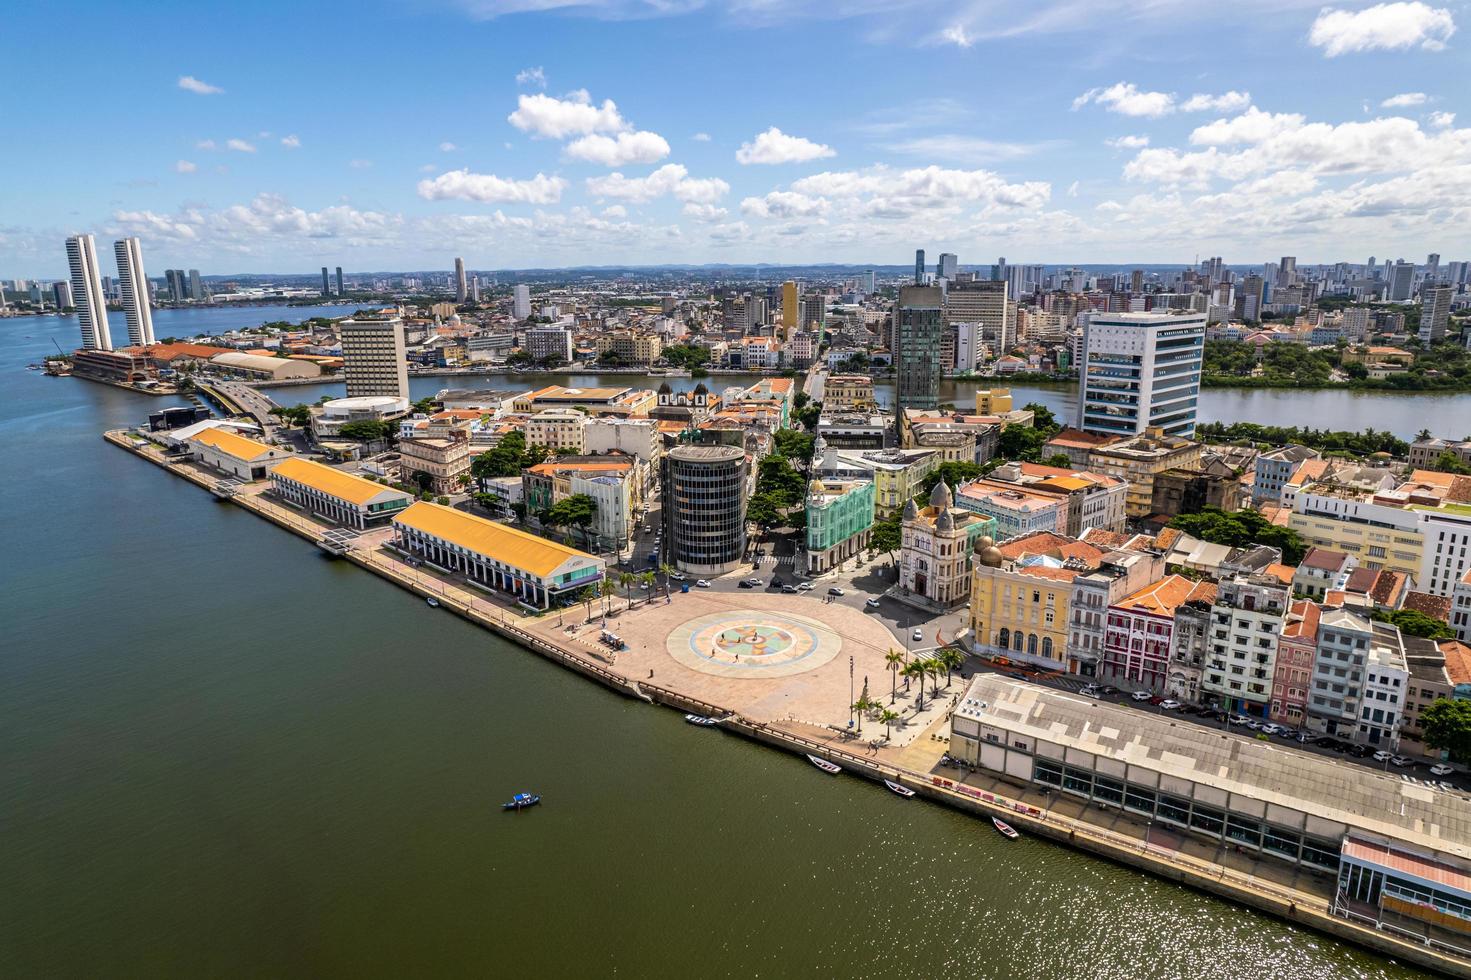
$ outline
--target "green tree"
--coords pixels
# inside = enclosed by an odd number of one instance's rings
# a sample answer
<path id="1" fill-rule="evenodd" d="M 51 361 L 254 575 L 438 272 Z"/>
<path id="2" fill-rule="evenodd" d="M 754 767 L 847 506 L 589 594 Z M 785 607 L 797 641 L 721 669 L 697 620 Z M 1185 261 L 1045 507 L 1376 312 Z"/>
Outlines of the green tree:
<path id="1" fill-rule="evenodd" d="M 585 607 L 585 619 L 591 619 L 591 603 L 600 596 L 598 590 L 590 586 L 580 589 L 576 596 L 577 600 L 583 602 Z"/>
<path id="2" fill-rule="evenodd" d="M 291 407 L 277 406 L 271 409 L 270 413 L 280 419 L 289 428 L 293 426 L 304 427 L 309 424 L 311 419 L 309 407 L 303 404 L 299 404 Z"/>
<path id="3" fill-rule="evenodd" d="M 937 484 L 942 480 L 949 486 L 953 488 L 980 477 L 984 471 L 982 466 L 967 460 L 947 461 L 942 463 L 926 476 L 921 486 L 920 499 L 926 500 Z"/>
<path id="4" fill-rule="evenodd" d="M 811 402 L 793 410 L 792 418 L 809 431 L 815 432 L 822 412 L 822 404 L 817 402 Z"/>
<path id="5" fill-rule="evenodd" d="M 773 437 L 775 452 L 790 459 L 798 459 L 810 464 L 814 449 L 815 437 L 793 429 L 783 428 L 776 431 Z"/>
<path id="6" fill-rule="evenodd" d="M 1453 639 L 1457 636 L 1454 631 L 1446 622 L 1412 609 L 1400 609 L 1398 610 L 1374 610 L 1371 614 L 1374 619 L 1394 624 L 1403 634 L 1436 640 L 1445 639 Z"/>
<path id="7" fill-rule="evenodd" d="M 902 543 L 902 527 L 900 515 L 896 514 L 882 520 L 876 520 L 872 528 L 869 543 L 869 548 L 876 552 L 884 552 L 888 554 L 892 565 L 894 561 L 894 552 L 898 550 Z"/>
<path id="8" fill-rule="evenodd" d="M 434 400 L 432 396 L 427 396 L 413 402 L 413 411 L 424 414 L 431 414 L 435 411 L 434 404 Z"/>
<path id="9" fill-rule="evenodd" d="M 891 647 L 884 658 L 891 676 L 891 704 L 895 703 L 897 698 L 897 678 L 904 662 L 905 656 L 903 652 Z"/>
<path id="10" fill-rule="evenodd" d="M 891 725 L 901 717 L 898 713 L 886 707 L 881 710 L 878 719 L 879 722 L 885 725 L 886 730 L 885 735 L 886 740 L 891 740 Z"/>
<path id="11" fill-rule="evenodd" d="M 596 501 L 588 494 L 572 494 L 555 503 L 541 514 L 542 523 L 552 527 L 565 528 L 576 528 L 582 533 L 585 545 L 591 543 L 590 527 L 596 518 L 597 510 Z"/>
<path id="12" fill-rule="evenodd" d="M 1425 743 L 1434 748 L 1448 751 L 1452 759 L 1463 761 L 1471 758 L 1471 701 L 1439 698 L 1421 712 Z"/>
<path id="13" fill-rule="evenodd" d="M 392 430 L 390 424 L 382 420 L 371 419 L 346 422 L 339 428 L 339 434 L 346 439 L 365 442 L 381 441 L 389 436 Z"/>
<path id="14" fill-rule="evenodd" d="M 964 664 L 965 656 L 959 651 L 951 646 L 938 651 L 935 658 L 939 665 L 944 667 L 946 674 L 946 689 L 950 686 L 953 671 L 960 668 Z"/>
<path id="15" fill-rule="evenodd" d="M 864 713 L 882 706 L 871 699 L 864 693 L 855 701 L 851 707 L 857 720 L 857 733 L 861 735 L 862 729 L 862 721 Z"/>
<path id="16" fill-rule="evenodd" d="M 913 660 L 905 665 L 900 672 L 907 680 L 918 680 L 918 694 L 915 707 L 915 711 L 922 711 L 924 699 L 924 679 L 927 675 L 927 671 L 922 660 Z"/>
<path id="17" fill-rule="evenodd" d="M 764 458 L 759 465 L 756 494 L 770 494 L 775 502 L 782 507 L 790 507 L 804 501 L 807 483 L 802 475 L 792 465 L 790 460 L 784 455 L 773 453 Z"/>
<path id="18" fill-rule="evenodd" d="M 1467 466 L 1455 453 L 1448 451 L 1443 451 L 1437 458 L 1435 462 L 1431 464 L 1430 469 L 1451 474 L 1464 475 L 1471 475 L 1471 466 Z"/>
<path id="19" fill-rule="evenodd" d="M 1063 453 L 1053 453 L 1042 460 L 1043 465 L 1059 468 L 1073 469 L 1074 468 L 1071 460 L 1067 454 Z"/>
<path id="20" fill-rule="evenodd" d="M 1245 509 L 1227 513 L 1215 508 L 1208 507 L 1195 514 L 1182 514 L 1171 520 L 1169 526 L 1204 541 L 1235 547 L 1244 547 L 1254 544 L 1268 545 L 1281 550 L 1284 564 L 1299 565 L 1306 553 L 1307 547 L 1298 533 L 1293 529 L 1272 524 L 1258 512 Z"/>

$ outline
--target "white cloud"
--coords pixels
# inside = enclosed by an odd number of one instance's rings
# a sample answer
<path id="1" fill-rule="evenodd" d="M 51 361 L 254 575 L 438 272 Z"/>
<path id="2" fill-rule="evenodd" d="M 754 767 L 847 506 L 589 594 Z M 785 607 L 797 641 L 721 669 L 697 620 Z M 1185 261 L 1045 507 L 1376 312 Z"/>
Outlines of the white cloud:
<path id="1" fill-rule="evenodd" d="M 1427 120 L 1432 127 L 1439 128 L 1447 128 L 1453 125 L 1456 117 L 1456 113 L 1443 111 L 1437 111 L 1431 113 Z"/>
<path id="2" fill-rule="evenodd" d="M 622 205 L 612 205 L 602 210 L 602 216 L 610 218 L 626 218 L 628 214 L 627 209 Z"/>
<path id="3" fill-rule="evenodd" d="M 251 153 L 256 152 L 256 147 L 244 139 L 232 138 L 226 141 L 226 148 L 233 151 Z"/>
<path id="4" fill-rule="evenodd" d="M 567 145 L 564 151 L 568 157 L 613 167 L 637 163 L 642 164 L 653 163 L 669 155 L 671 148 L 664 138 L 655 133 L 647 131 L 622 132 L 613 137 L 600 134 L 591 134 L 580 138 Z"/>
<path id="5" fill-rule="evenodd" d="M 1143 148 L 1149 145 L 1151 139 L 1146 135 L 1126 135 L 1121 137 L 1113 138 L 1104 141 L 1110 148 L 1130 150 Z"/>
<path id="6" fill-rule="evenodd" d="M 196 142 L 196 149 L 207 151 L 213 151 L 217 149 L 217 145 L 214 140 L 207 139 Z"/>
<path id="7" fill-rule="evenodd" d="M 918 137 L 884 143 L 890 151 L 937 160 L 951 160 L 974 163 L 1016 159 L 1033 154 L 1049 145 L 1045 143 L 1023 143 L 992 141 L 987 139 L 956 134 L 944 134 Z"/>
<path id="8" fill-rule="evenodd" d="M 1435 8 L 1417 0 L 1413 2 L 1380 3 L 1356 12 L 1327 7 L 1322 9 L 1310 29 L 1308 39 L 1310 45 L 1321 48 L 1327 57 L 1373 50 L 1404 50 L 1417 47 L 1432 51 L 1442 50 L 1456 29 L 1451 11 L 1446 8 Z"/>
<path id="9" fill-rule="evenodd" d="M 429 200 L 459 199 L 488 203 L 526 203 L 542 205 L 558 203 L 568 183 L 560 177 L 549 177 L 541 173 L 528 180 L 502 178 L 492 174 L 471 173 L 467 168 L 444 173 L 431 180 L 421 180 L 418 184 L 419 197 Z"/>
<path id="10" fill-rule="evenodd" d="M 179 77 L 177 84 L 178 88 L 197 94 L 204 95 L 223 94 L 224 89 L 207 83 L 192 76 L 185 75 Z"/>
<path id="11" fill-rule="evenodd" d="M 887 218 L 908 217 L 929 209 L 952 209 L 963 204 L 978 204 L 985 208 L 1039 208 L 1050 198 L 1051 184 L 1034 181 L 1010 183 L 993 172 L 985 170 L 959 170 L 932 166 L 898 172 L 882 166 L 861 172 L 824 172 L 794 181 L 789 188 L 800 194 L 844 203 L 869 216 Z"/>
<path id="12" fill-rule="evenodd" d="M 963 49 L 971 47 L 976 41 L 968 35 L 964 26 L 958 23 L 947 26 L 940 32 L 939 39 L 942 43 L 953 44 Z"/>
<path id="13" fill-rule="evenodd" d="M 1232 90 L 1218 95 L 1195 94 L 1180 105 L 1180 110 L 1184 112 L 1206 111 L 1235 112 L 1245 109 L 1251 104 L 1250 92 Z"/>
<path id="14" fill-rule="evenodd" d="M 1069 185 L 1066 191 L 1066 195 L 1071 198 L 1077 197 L 1079 192 L 1080 182 L 1076 180 Z"/>
<path id="15" fill-rule="evenodd" d="M 697 132 L 690 138 L 694 141 L 699 142 L 710 142 L 712 138 L 711 138 L 710 134 L 703 132 Z"/>
<path id="16" fill-rule="evenodd" d="M 520 70 L 515 77 L 516 84 L 534 84 L 544 89 L 547 83 L 545 72 L 541 66 Z"/>
<path id="17" fill-rule="evenodd" d="M 455 143 L 448 141 L 443 141 L 438 145 L 438 149 L 442 152 L 448 153 L 456 151 L 458 148 Z"/>
<path id="18" fill-rule="evenodd" d="M 1134 83 L 1120 82 L 1106 88 L 1093 88 L 1074 99 L 1072 109 L 1076 110 L 1090 103 L 1098 104 L 1108 110 L 1128 116 L 1156 118 L 1172 113 L 1175 108 L 1175 97 L 1172 93 L 1140 91 Z"/>
<path id="19" fill-rule="evenodd" d="M 685 215 L 700 221 L 707 222 L 717 221 L 724 218 L 728 213 L 727 209 L 716 206 L 712 204 L 691 202 L 684 205 L 682 211 Z"/>
<path id="20" fill-rule="evenodd" d="M 588 192 L 595 197 L 606 197 L 644 203 L 668 194 L 681 201 L 711 204 L 729 192 L 729 184 L 720 178 L 690 179 L 686 167 L 678 164 L 665 164 L 644 178 L 628 178 L 618 172 L 601 177 L 587 178 L 586 185 Z"/>
<path id="21" fill-rule="evenodd" d="M 183 174 L 196 172 L 197 166 L 191 161 L 179 159 L 174 166 L 176 172 Z"/>
<path id="22" fill-rule="evenodd" d="M 600 132 L 621 132 L 630 128 L 612 100 L 606 100 L 599 106 L 593 105 L 586 90 L 577 90 L 560 99 L 542 94 L 521 95 L 518 99 L 518 108 L 507 117 L 513 126 L 538 138 L 560 139 Z"/>
<path id="23" fill-rule="evenodd" d="M 348 166 L 354 169 L 370 169 L 373 165 L 373 161 L 368 159 L 356 158 L 349 161 Z"/>
<path id="24" fill-rule="evenodd" d="M 298 136 L 294 134 L 290 134 L 281 138 L 280 142 L 282 146 L 291 149 L 300 148 L 301 142 Z"/>
<path id="25" fill-rule="evenodd" d="M 1221 119 L 1197 128 L 1190 134 L 1190 143 L 1211 146 L 1263 142 L 1279 132 L 1300 128 L 1306 120 L 1302 115 L 1284 113 L 1278 114 L 1270 113 L 1251 107 L 1247 112 L 1231 119 Z"/>
<path id="26" fill-rule="evenodd" d="M 810 216 L 820 214 L 828 209 L 829 203 L 825 198 L 815 198 L 804 194 L 788 191 L 773 191 L 762 197 L 746 197 L 741 204 L 742 212 L 749 216 L 780 219 Z"/>
<path id="27" fill-rule="evenodd" d="M 1429 99 L 1425 93 L 1412 92 L 1398 94 L 1385 99 L 1380 103 L 1381 107 L 1387 108 L 1410 107 L 1423 105 Z"/>
<path id="28" fill-rule="evenodd" d="M 743 165 L 760 164 L 782 164 L 804 162 L 834 156 L 835 152 L 831 147 L 811 141 L 805 138 L 786 134 L 774 126 L 757 135 L 752 142 L 742 144 L 736 154 L 737 161 Z"/>
<path id="29" fill-rule="evenodd" d="M 278 195 L 261 194 L 246 205 L 235 205 L 215 212 L 199 208 L 183 208 L 175 215 L 163 215 L 150 211 L 118 211 L 113 214 L 114 231 L 123 234 L 137 234 L 179 242 L 205 242 L 217 248 L 242 253 L 251 253 L 284 240 L 338 239 L 350 244 L 363 244 L 386 241 L 393 236 L 401 222 L 399 217 L 378 212 L 360 211 L 344 204 L 313 212 L 294 207 Z"/>

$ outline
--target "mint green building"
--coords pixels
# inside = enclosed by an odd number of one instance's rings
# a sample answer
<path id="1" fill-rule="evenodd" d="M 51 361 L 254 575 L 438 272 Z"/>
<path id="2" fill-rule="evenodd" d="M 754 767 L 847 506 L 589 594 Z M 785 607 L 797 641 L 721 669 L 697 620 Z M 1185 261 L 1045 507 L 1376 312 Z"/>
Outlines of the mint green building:
<path id="1" fill-rule="evenodd" d="M 806 500 L 806 522 L 807 572 L 811 575 L 821 574 L 856 556 L 867 546 L 874 520 L 875 506 L 875 485 L 869 481 L 812 480 Z"/>

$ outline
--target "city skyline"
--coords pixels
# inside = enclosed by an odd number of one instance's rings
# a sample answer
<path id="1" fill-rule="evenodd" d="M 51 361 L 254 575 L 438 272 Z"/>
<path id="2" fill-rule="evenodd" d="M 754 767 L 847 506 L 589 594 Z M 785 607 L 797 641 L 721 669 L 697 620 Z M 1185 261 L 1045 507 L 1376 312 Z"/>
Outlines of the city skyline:
<path id="1" fill-rule="evenodd" d="M 0 275 L 61 278 L 55 243 L 74 233 L 143 238 L 156 265 L 269 272 L 341 264 L 350 269 L 439 267 L 459 253 L 469 269 L 724 263 L 866 263 L 899 259 L 921 239 L 935 253 L 1045 261 L 1060 251 L 1076 262 L 1188 263 L 1198 253 L 1257 261 L 1284 252 L 1323 262 L 1468 251 L 1464 201 L 1471 184 L 1471 128 L 1457 127 L 1467 62 L 1456 10 L 1416 2 L 1329 9 L 1306 3 L 1236 5 L 1227 13 L 1165 3 L 1138 10 L 1104 2 L 1081 12 L 1055 5 L 959 5 L 932 19 L 915 5 L 903 31 L 865 7 L 834 16 L 808 5 L 717 4 L 698 10 L 607 3 L 528 12 L 506 3 L 392 4 L 338 22 L 337 41 L 350 48 L 392 29 L 435 36 L 445 61 L 498 67 L 469 70 L 455 99 L 414 76 L 321 78 L 310 103 L 351 107 L 324 115 L 296 95 L 290 65 L 315 41 L 231 21 L 231 49 L 164 53 L 135 69 L 116 70 L 120 53 L 177 23 L 166 6 L 115 25 L 80 3 L 66 69 L 42 46 L 17 52 L 6 67 L 61 99 L 82 104 L 104 93 L 129 111 L 88 120 L 89 136 L 108 145 L 110 180 L 95 181 L 70 132 L 36 131 L 8 175 L 29 190 L 0 227 Z M 795 55 L 817 37 L 842 56 L 809 65 Z M 43 32 L 46 14 L 21 11 L 16 33 Z M 193 11 L 201 32 L 223 25 L 220 13 Z M 1184 13 L 1220 29 L 1179 34 Z M 643 60 L 662 68 L 635 76 L 622 67 Z M 895 95 L 896 72 L 912 96 Z"/>

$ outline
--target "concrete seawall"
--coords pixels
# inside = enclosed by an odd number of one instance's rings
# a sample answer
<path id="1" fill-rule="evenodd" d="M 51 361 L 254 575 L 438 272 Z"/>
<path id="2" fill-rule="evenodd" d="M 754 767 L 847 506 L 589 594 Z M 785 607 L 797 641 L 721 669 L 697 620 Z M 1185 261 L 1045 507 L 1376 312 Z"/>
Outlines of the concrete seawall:
<path id="1" fill-rule="evenodd" d="M 1043 812 L 994 792 L 985 792 L 943 776 L 903 769 L 804 737 L 796 731 L 743 718 L 726 708 L 653 684 L 631 679 L 573 647 L 559 645 L 519 627 L 508 619 L 431 588 L 387 563 L 375 562 L 373 554 L 351 551 L 343 557 L 417 595 L 432 597 L 444 608 L 618 693 L 683 712 L 716 717 L 725 730 L 783 751 L 831 759 L 850 773 L 875 781 L 889 779 L 913 789 L 920 797 L 984 818 L 1001 817 L 1022 831 L 1179 883 L 1419 967 L 1471 980 L 1471 961 L 1332 914 L 1320 897 L 1286 890 L 1219 865 L 1207 863 L 1082 821 Z M 320 527 L 288 511 L 249 495 L 236 495 L 227 500 L 317 544 L 324 540 Z M 120 430 L 104 433 L 105 440 L 212 492 L 216 481 L 188 467 L 167 461 L 151 444 L 140 444 Z"/>

